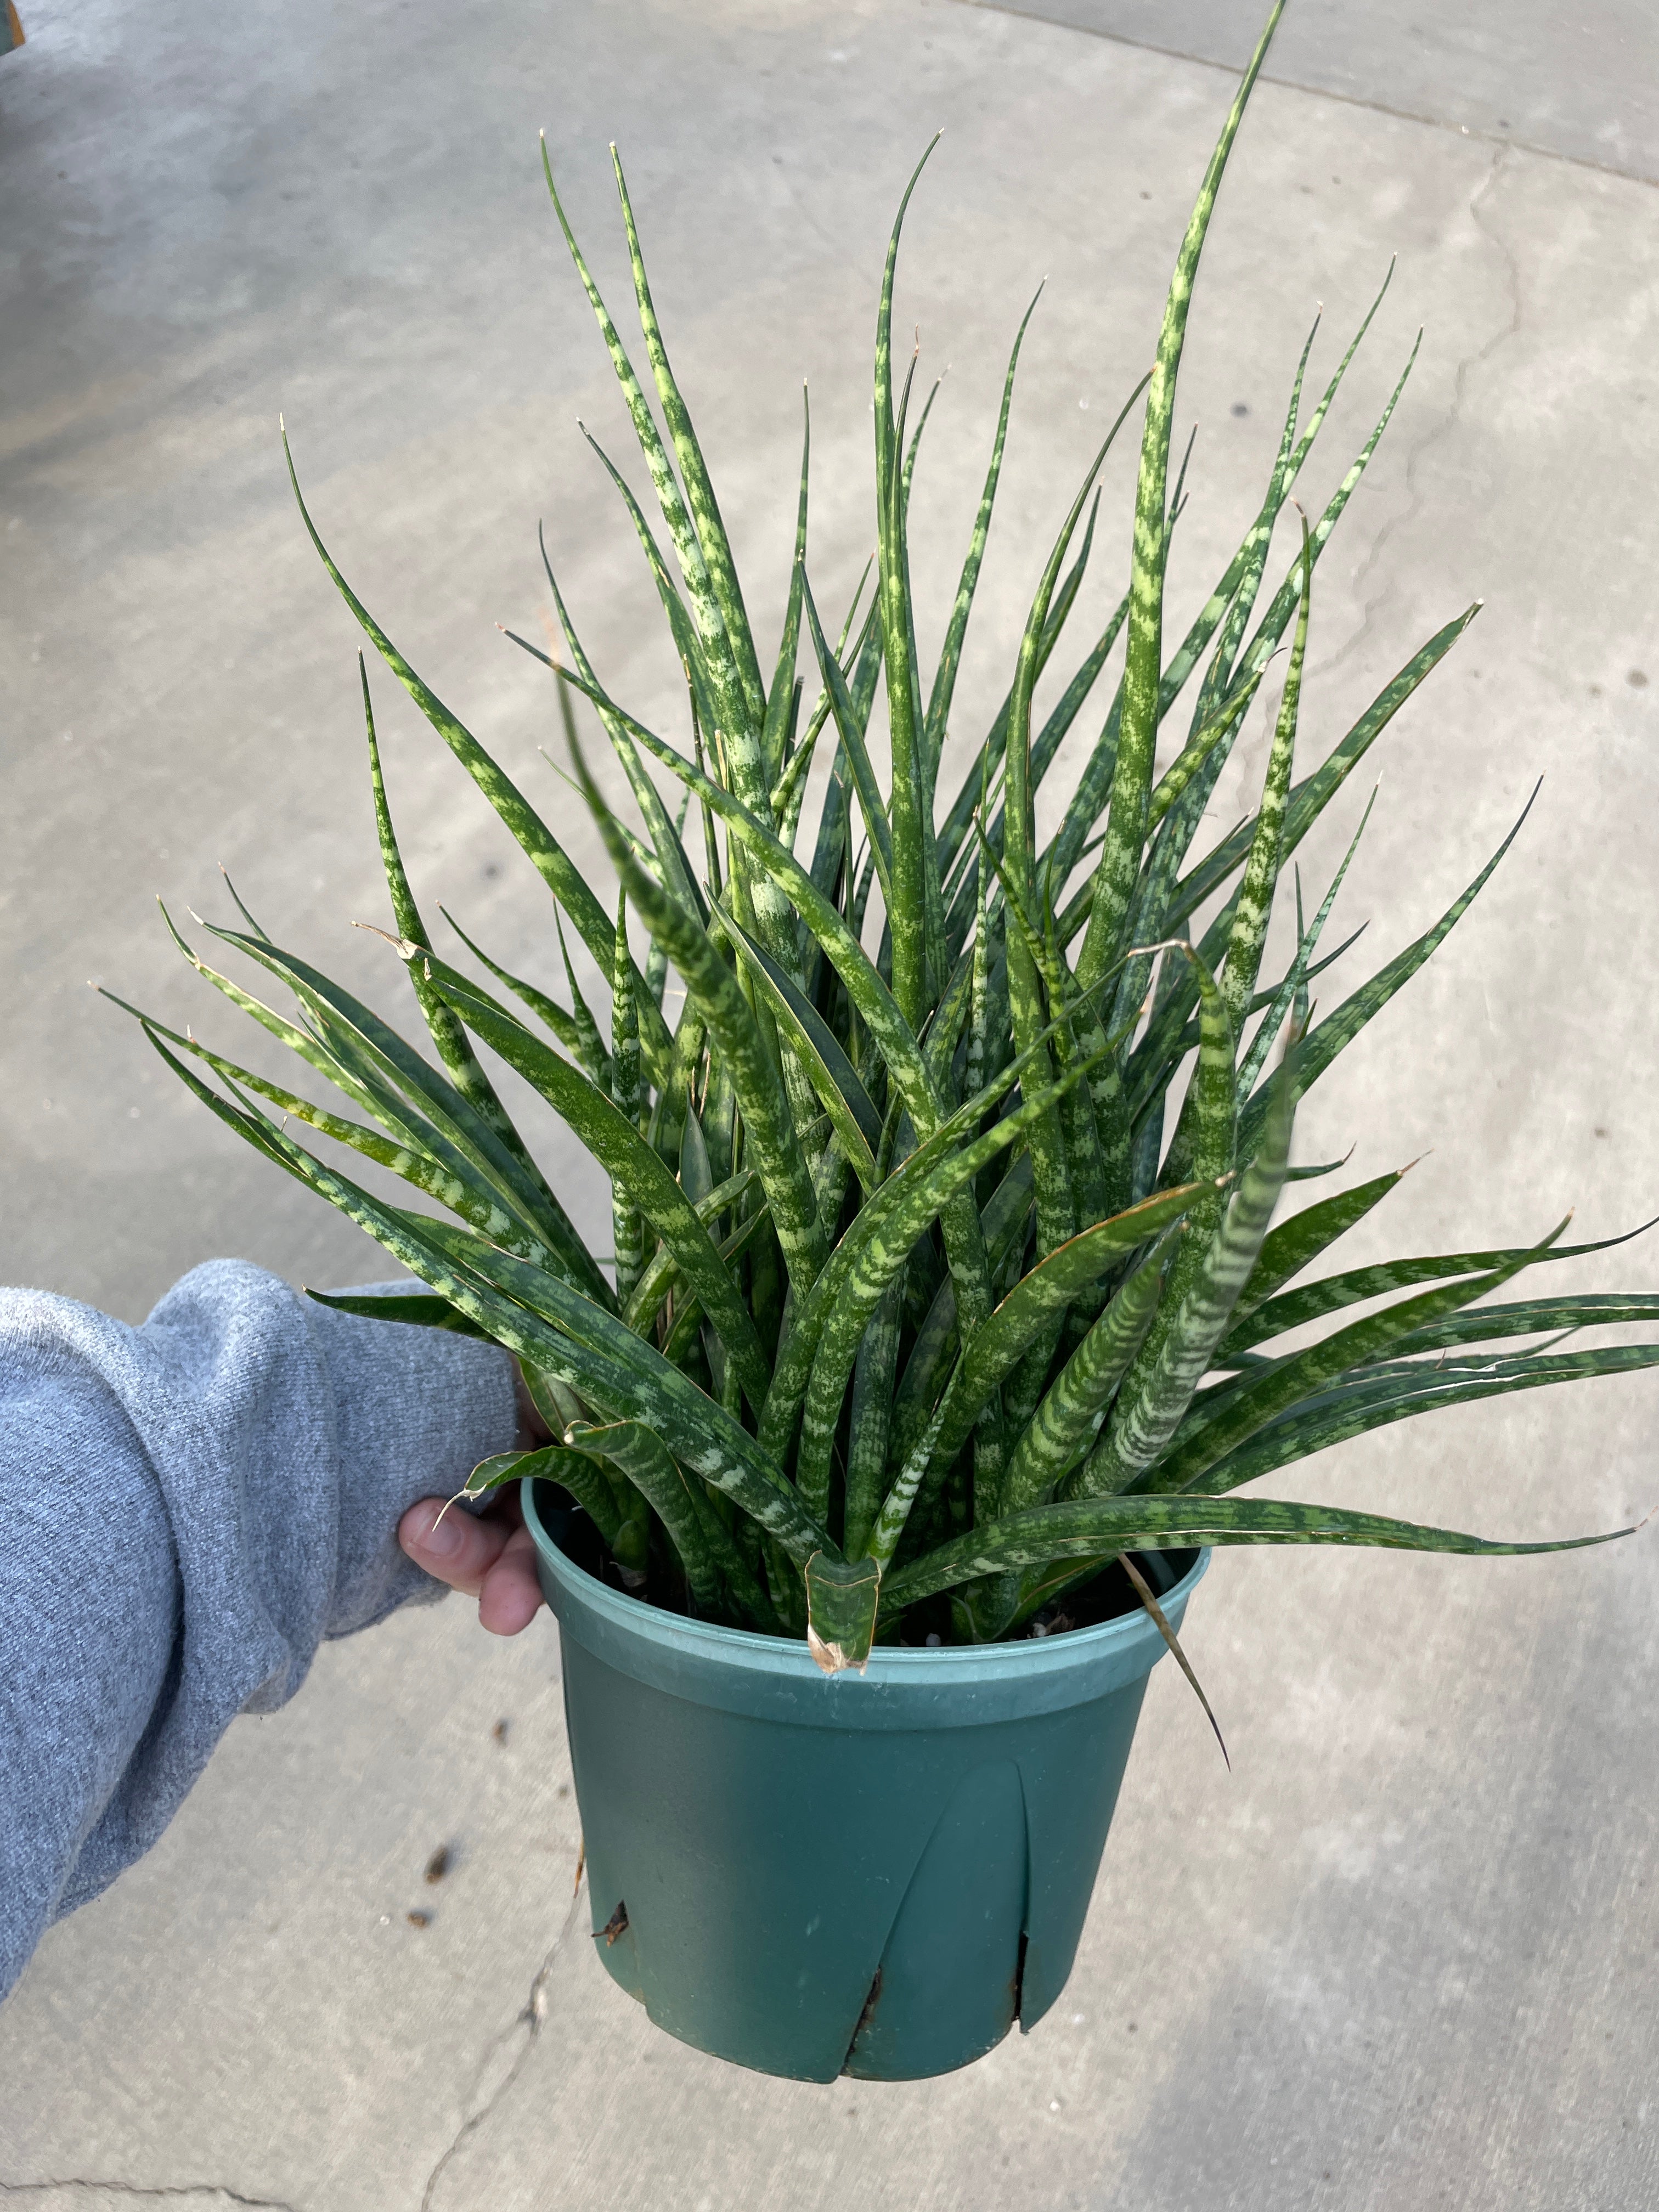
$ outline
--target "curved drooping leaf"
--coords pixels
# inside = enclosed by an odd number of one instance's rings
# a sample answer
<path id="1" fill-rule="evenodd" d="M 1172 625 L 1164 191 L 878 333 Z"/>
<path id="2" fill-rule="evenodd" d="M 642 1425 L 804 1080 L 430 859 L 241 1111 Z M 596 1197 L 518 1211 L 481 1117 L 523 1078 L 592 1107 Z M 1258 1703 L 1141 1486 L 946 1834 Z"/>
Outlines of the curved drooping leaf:
<path id="1" fill-rule="evenodd" d="M 1207 1486 L 1212 1491 L 1232 1490 L 1306 1456 L 1409 1417 L 1533 1388 L 1646 1370 L 1659 1364 L 1659 1345 L 1593 1347 L 1583 1351 L 1518 1358 L 1480 1375 L 1442 1372 L 1437 1363 L 1403 1363 L 1407 1370 L 1346 1385 L 1268 1425 L 1210 1469 Z"/>
<path id="2" fill-rule="evenodd" d="M 1470 906 L 1508 851 L 1529 812 L 1539 787 L 1535 786 L 1526 808 L 1486 864 L 1438 921 L 1311 1030 L 1297 1054 L 1298 1083 L 1304 1093 L 1431 956 Z M 1240 1150 L 1248 1147 L 1260 1130 L 1267 1109 L 1266 1092 L 1258 1091 L 1240 1115 Z"/>
<path id="3" fill-rule="evenodd" d="M 1527 1264 L 1559 1261 L 1613 1249 L 1644 1233 L 1652 1222 L 1615 1237 L 1529 1252 L 1523 1247 L 1417 1257 L 1382 1263 L 1323 1279 L 1281 1295 L 1255 1299 L 1219 1348 L 1217 1364 L 1229 1364 L 1228 1356 L 1347 1307 L 1415 1285 Z M 1282 1279 L 1299 1270 L 1396 1183 L 1407 1170 L 1403 1170 L 1319 1205 L 1283 1226 L 1287 1231 L 1305 1222 L 1300 1257 L 1287 1249 L 1271 1255 Z M 1264 1248 L 1262 1260 L 1269 1260 L 1274 1231 Z"/>
<path id="4" fill-rule="evenodd" d="M 318 1304 L 362 1318 L 441 1329 L 489 1341 L 489 1333 L 436 1292 L 353 1294 L 324 1292 L 307 1285 L 306 1295 Z"/>
<path id="5" fill-rule="evenodd" d="M 1144 1487 L 1166 1493 L 1198 1487 L 1208 1468 L 1269 1421 L 1350 1370 L 1379 1358 L 1428 1325 L 1492 1291 L 1545 1253 L 1565 1229 L 1564 1220 L 1547 1240 L 1514 1257 L 1507 1266 L 1419 1294 L 1362 1319 L 1251 1376 L 1212 1414 L 1197 1410 L 1172 1449 L 1146 1479 Z"/>
<path id="6" fill-rule="evenodd" d="M 474 1468 L 458 1499 L 476 1501 L 506 1486 L 541 1480 L 554 1481 L 570 1492 L 591 1519 L 608 1547 L 619 1557 L 637 1550 L 637 1534 L 644 1533 L 636 1523 L 624 1534 L 624 1516 L 618 1509 L 616 1486 L 599 1468 L 580 1454 L 555 1443 L 536 1450 L 514 1451 L 494 1456 Z"/>
<path id="7" fill-rule="evenodd" d="M 530 1230 L 587 1293 L 609 1303 L 611 1290 L 560 1204 L 540 1177 L 524 1169 L 477 1109 L 362 1002 L 332 982 L 308 963 L 262 939 L 216 928 L 215 933 L 284 981 L 317 1017 L 337 1054 L 347 1058 L 359 1083 L 394 1114 L 398 1098 L 409 1100 L 453 1156 L 490 1186 L 512 1215 Z"/>
<path id="8" fill-rule="evenodd" d="M 551 1258 L 547 1247 L 499 1200 L 466 1175 L 464 1162 L 432 1127 L 410 1109 L 388 1117 L 397 1133 L 388 1134 L 335 1114 L 211 1050 L 192 1036 L 182 1035 L 100 987 L 100 994 L 181 1050 L 191 1054 L 240 1091 L 251 1091 L 295 1119 L 401 1177 L 449 1208 L 484 1235 L 528 1258 Z M 349 1073 L 342 1068 L 333 1078 L 344 1087 Z M 367 1109 L 375 1111 L 379 1102 L 369 1097 Z"/>
<path id="9" fill-rule="evenodd" d="M 383 1206 L 287 1138 L 267 1117 L 215 1094 L 152 1035 L 158 1054 L 217 1116 L 364 1228 L 401 1262 L 501 1343 L 619 1419 L 642 1419 L 662 1437 L 677 1457 L 725 1492 L 801 1563 L 820 1549 L 836 1556 L 830 1539 L 812 1520 L 758 1442 L 621 1322 L 554 1275 L 492 1249 L 465 1232 Z"/>
<path id="10" fill-rule="evenodd" d="M 349 586 L 319 535 L 301 492 L 284 430 L 282 441 L 293 489 L 307 534 L 337 588 L 388 666 L 495 809 L 577 927 L 596 961 L 608 968 L 612 937 L 611 918 L 539 815 L 485 750 L 414 671 Z M 659 1016 L 647 1026 L 645 1045 L 654 1067 L 665 1068 L 669 1042 Z"/>
<path id="11" fill-rule="evenodd" d="M 1396 1187 L 1414 1163 L 1386 1173 L 1346 1192 L 1338 1194 L 1303 1210 L 1269 1231 L 1235 1310 L 1237 1319 L 1218 1350 L 1218 1365 L 1229 1364 L 1229 1353 L 1247 1348 L 1256 1339 L 1248 1334 L 1250 1317 L 1263 1307 L 1282 1284 L 1289 1280 L 1355 1224 Z M 1406 1286 L 1389 1283 L 1380 1285 L 1382 1290 Z"/>
<path id="12" fill-rule="evenodd" d="M 574 1014 L 560 1006 L 549 994 L 501 966 L 464 931 L 447 910 L 441 907 L 439 911 L 470 952 L 501 982 L 532 1011 L 568 1051 L 582 1059 L 585 1042 L 581 1026 Z"/>
<path id="13" fill-rule="evenodd" d="M 664 1524 L 684 1570 L 690 1591 L 698 1609 L 706 1613 L 718 1612 L 722 1598 L 721 1577 L 711 1552 L 687 1480 L 654 1431 L 638 1421 L 619 1421 L 599 1426 L 576 1423 L 567 1431 L 564 1441 L 570 1450 L 596 1458 L 614 1468 L 635 1486 Z"/>
<path id="14" fill-rule="evenodd" d="M 1579 1537 L 1529 1542 L 1496 1541 L 1462 1533 L 1362 1512 L 1261 1499 L 1179 1496 L 1090 1498 L 1036 1507 L 953 1540 L 898 1571 L 887 1580 L 884 1595 L 889 1605 L 909 1604 L 974 1578 L 1070 1559 L 1109 1558 L 1118 1552 L 1172 1544 L 1209 1547 L 1234 1544 L 1334 1544 L 1492 1557 L 1557 1552 L 1604 1543 L 1635 1533 L 1627 1528 Z"/>

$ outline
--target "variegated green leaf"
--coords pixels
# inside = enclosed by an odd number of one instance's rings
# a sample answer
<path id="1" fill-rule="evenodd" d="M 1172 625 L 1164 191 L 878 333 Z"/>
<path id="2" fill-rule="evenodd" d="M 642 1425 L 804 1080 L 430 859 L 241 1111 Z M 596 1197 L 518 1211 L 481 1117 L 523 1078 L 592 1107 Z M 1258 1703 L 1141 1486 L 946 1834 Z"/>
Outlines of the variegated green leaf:
<path id="1" fill-rule="evenodd" d="M 409 665 L 355 594 L 324 545 L 301 496 L 284 432 L 283 448 L 296 501 L 308 535 L 337 588 L 384 660 L 490 803 L 577 927 L 591 953 L 602 967 L 608 968 L 613 941 L 612 927 L 605 909 L 534 809 L 499 766 Z M 645 1047 L 655 1066 L 665 1065 L 670 1043 L 659 1018 L 647 1027 Z"/>
<path id="2" fill-rule="evenodd" d="M 1311 1030 L 1297 1054 L 1298 1081 L 1304 1093 L 1431 956 L 1473 902 L 1518 835 L 1536 796 L 1536 786 L 1526 808 L 1486 865 L 1432 928 L 1417 939 Z M 1268 1106 L 1265 1091 L 1259 1091 L 1240 1115 L 1240 1147 L 1247 1150 L 1261 1127 Z"/>
<path id="3" fill-rule="evenodd" d="M 684 1278 L 691 1284 L 736 1363 L 752 1406 L 763 1407 L 769 1380 L 769 1368 L 747 1310 L 690 1200 L 639 1132 L 636 1121 L 483 992 L 434 956 L 416 954 L 447 1005 L 546 1099 L 665 1243 Z M 626 1284 L 619 1269 L 617 1297 L 626 1304 L 637 1285 L 639 1272 Z"/>
<path id="4" fill-rule="evenodd" d="M 955 1540 L 889 1577 L 884 1595 L 889 1606 L 912 1603 L 975 1577 L 1057 1561 L 1163 1545 L 1332 1544 L 1491 1557 L 1555 1552 L 1607 1542 L 1634 1532 L 1626 1528 L 1585 1536 L 1533 1542 L 1504 1542 L 1362 1512 L 1269 1500 L 1190 1496 L 1172 1498 L 1131 1497 L 1075 1499 L 1034 1508 Z"/>
<path id="5" fill-rule="evenodd" d="M 1150 1327 L 1162 1286 L 1158 1253 L 1155 1251 L 1121 1285 L 1042 1399 L 1009 1461 L 1000 1501 L 1003 1516 L 1042 1502 L 1054 1492 L 1094 1441 L 1114 1391 L 1135 1356 Z"/>
<path id="6" fill-rule="evenodd" d="M 623 884 L 638 913 L 684 980 L 720 1048 L 754 1148 L 754 1162 L 767 1193 L 773 1220 L 798 1296 L 804 1296 L 823 1263 L 824 1237 L 813 1189 L 778 1074 L 735 976 L 699 923 L 637 866 L 578 748 L 574 755 L 586 799 Z"/>
<path id="7" fill-rule="evenodd" d="M 1023 341 L 1042 289 L 1040 285 L 1018 328 L 1006 372 L 1000 412 L 982 491 L 928 702 L 926 732 L 930 757 L 937 763 L 947 728 L 960 659 L 988 535 L 1005 448 L 1017 368 Z"/>
<path id="8" fill-rule="evenodd" d="M 1129 1489 L 1153 1465 L 1181 1420 L 1195 1389 L 1207 1370 L 1261 1246 L 1288 1165 L 1295 1099 L 1292 1060 L 1288 1055 L 1272 1089 L 1272 1109 L 1258 1153 L 1250 1161 L 1203 1253 L 1201 1267 L 1183 1287 L 1170 1322 L 1154 1347 L 1151 1338 L 1121 1387 L 1111 1424 L 1078 1479 L 1080 1490 L 1094 1496 Z"/>
<path id="9" fill-rule="evenodd" d="M 152 1043 L 174 1072 L 222 1120 L 358 1223 L 398 1261 L 505 1346 L 617 1419 L 644 1420 L 677 1457 L 723 1491 L 803 1565 L 817 1551 L 836 1556 L 835 1547 L 755 1438 L 616 1317 L 549 1272 L 529 1266 L 463 1231 L 385 1206 L 296 1145 L 264 1115 L 222 1098 L 200 1080 L 152 1033 Z"/>
<path id="10" fill-rule="evenodd" d="M 750 969 L 769 1008 L 801 1060 L 832 1123 L 847 1158 L 867 1192 L 877 1181 L 874 1152 L 880 1140 L 881 1121 L 854 1067 L 827 1024 L 793 982 L 734 920 L 736 949 Z"/>
<path id="11" fill-rule="evenodd" d="M 1310 1208 L 1272 1233 L 1262 1252 L 1263 1275 L 1259 1297 L 1255 1277 L 1240 1304 L 1243 1314 L 1220 1348 L 1218 1364 L 1229 1364 L 1226 1356 L 1346 1308 L 1415 1285 L 1508 1267 L 1525 1257 L 1525 1247 L 1413 1257 L 1352 1270 L 1272 1297 L 1277 1284 L 1289 1279 L 1390 1190 L 1407 1170 L 1402 1170 Z M 1622 1236 L 1534 1253 L 1532 1264 L 1555 1262 L 1615 1248 L 1644 1232 L 1650 1222 Z M 1273 1239 L 1287 1233 L 1287 1243 L 1275 1249 Z"/>
<path id="12" fill-rule="evenodd" d="M 1095 981 L 1117 956 L 1139 868 L 1145 839 L 1158 720 L 1166 537 L 1167 475 L 1176 390 L 1194 279 L 1221 180 L 1250 94 L 1284 9 L 1285 0 L 1276 0 L 1230 110 L 1193 210 L 1173 273 L 1150 385 L 1135 507 L 1129 629 L 1124 681 L 1121 730 L 1117 744 L 1107 834 L 1096 874 L 1097 892 L 1078 977 L 1086 986 Z"/>
<path id="13" fill-rule="evenodd" d="M 623 216 L 640 320 L 654 380 L 684 486 L 685 497 L 748 709 L 757 727 L 765 716 L 766 701 L 736 568 L 708 471 L 670 362 L 653 301 L 621 162 L 614 144 L 611 150 Z"/>
<path id="14" fill-rule="evenodd" d="M 1140 1244 L 1157 1237 L 1186 1212 L 1200 1193 L 1195 1184 L 1157 1194 L 1126 1212 L 1094 1225 L 1047 1255 L 1013 1289 L 969 1343 L 947 1394 L 945 1417 L 940 1432 L 940 1448 L 947 1460 L 962 1448 L 987 1401 L 1043 1328 L 1105 1273 Z"/>
<path id="15" fill-rule="evenodd" d="M 576 1423 L 567 1431 L 564 1441 L 571 1450 L 594 1457 L 615 1468 L 636 1488 L 661 1521 L 679 1558 L 696 1608 L 707 1615 L 719 1613 L 722 1587 L 687 1480 L 654 1431 L 638 1421 L 622 1421 L 599 1426 Z"/>
<path id="16" fill-rule="evenodd" d="M 323 1292 L 307 1285 L 306 1296 L 318 1304 L 358 1317 L 443 1330 L 489 1341 L 489 1334 L 442 1297 L 432 1292 L 352 1294 Z"/>
<path id="17" fill-rule="evenodd" d="M 1255 1433 L 1243 1446 L 1212 1467 L 1207 1485 L 1212 1491 L 1232 1490 L 1297 1460 L 1403 1419 L 1526 1389 L 1640 1371 L 1659 1365 L 1659 1344 L 1610 1346 L 1518 1358 L 1482 1376 L 1441 1375 L 1436 1363 L 1408 1364 L 1408 1373 L 1389 1375 L 1333 1390 L 1315 1404 L 1298 1408 Z"/>
<path id="18" fill-rule="evenodd" d="M 1544 1254 L 1566 1227 L 1565 1220 L 1550 1237 L 1498 1268 L 1399 1301 L 1249 1376 L 1218 1410 L 1197 1409 L 1176 1437 L 1173 1447 L 1140 1477 L 1143 1490 L 1166 1493 L 1197 1488 L 1212 1466 L 1272 1419 L 1312 1396 L 1350 1370 L 1377 1359 L 1426 1326 L 1488 1294 Z"/>
<path id="19" fill-rule="evenodd" d="M 538 1239 L 547 1254 L 589 1293 L 608 1302 L 611 1292 L 568 1217 L 541 1179 L 523 1168 L 475 1107 L 368 1008 L 297 956 L 243 933 L 216 929 L 213 933 L 283 980 L 316 1017 L 337 1054 L 346 1056 L 358 1083 L 379 1099 L 386 1111 L 395 1114 L 399 1097 L 414 1106 L 459 1173 L 472 1169 L 475 1180 L 486 1184 L 508 1214 Z"/>

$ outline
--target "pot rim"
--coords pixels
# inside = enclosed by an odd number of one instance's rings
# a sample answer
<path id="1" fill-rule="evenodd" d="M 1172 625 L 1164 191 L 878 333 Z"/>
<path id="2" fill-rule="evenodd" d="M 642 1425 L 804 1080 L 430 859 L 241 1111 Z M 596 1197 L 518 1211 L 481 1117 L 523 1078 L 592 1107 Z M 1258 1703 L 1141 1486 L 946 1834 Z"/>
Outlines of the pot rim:
<path id="1" fill-rule="evenodd" d="M 1147 1673 L 1166 1648 L 1157 1626 L 1143 1610 L 1045 1638 L 937 1648 L 876 1646 L 864 1671 L 823 1674 L 802 1639 L 775 1637 L 660 1611 L 599 1581 L 563 1553 L 537 1510 L 534 1477 L 520 1484 L 522 1510 L 562 1630 L 619 1670 L 713 1702 L 772 1706 L 781 1698 L 798 1717 L 844 1725 L 854 1717 L 878 1725 L 872 1706 L 953 1704 L 969 1691 L 981 1719 L 991 1718 L 986 1703 L 1032 1711 L 1071 1705 Z M 1210 1550 L 1200 1547 L 1194 1564 L 1159 1602 L 1177 1630 L 1188 1600 L 1209 1565 Z"/>

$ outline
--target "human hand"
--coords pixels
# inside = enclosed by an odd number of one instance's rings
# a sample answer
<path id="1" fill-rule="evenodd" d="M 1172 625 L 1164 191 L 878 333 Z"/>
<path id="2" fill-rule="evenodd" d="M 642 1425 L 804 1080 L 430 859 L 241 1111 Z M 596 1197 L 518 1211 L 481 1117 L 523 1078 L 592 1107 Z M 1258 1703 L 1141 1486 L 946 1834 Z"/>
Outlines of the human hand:
<path id="1" fill-rule="evenodd" d="M 492 1634 L 514 1636 L 526 1627 L 544 1602 L 536 1571 L 532 1541 L 524 1524 L 515 1482 L 495 1492 L 488 1508 L 479 1514 L 445 1510 L 446 1501 L 434 1496 L 410 1505 L 398 1523 L 398 1541 L 405 1554 L 434 1578 L 478 1599 L 479 1623 Z M 551 1441 L 551 1434 L 533 1403 L 515 1363 L 515 1394 L 520 1419 L 517 1449 L 531 1451 Z"/>
<path id="2" fill-rule="evenodd" d="M 405 1554 L 429 1574 L 452 1588 L 477 1597 L 479 1623 L 490 1633 L 512 1637 L 527 1626 L 543 1602 L 529 1532 L 524 1526 L 515 1486 L 496 1493 L 489 1509 L 476 1516 L 458 1507 L 445 1513 L 443 1498 L 426 1498 L 409 1508 L 398 1523 L 398 1541 Z"/>

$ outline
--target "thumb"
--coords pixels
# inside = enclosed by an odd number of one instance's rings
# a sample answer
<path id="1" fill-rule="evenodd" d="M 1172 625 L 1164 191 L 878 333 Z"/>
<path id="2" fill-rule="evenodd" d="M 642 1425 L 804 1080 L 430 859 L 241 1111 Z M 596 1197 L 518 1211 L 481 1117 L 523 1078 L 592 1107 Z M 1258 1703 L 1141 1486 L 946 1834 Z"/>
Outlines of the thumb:
<path id="1" fill-rule="evenodd" d="M 398 1542 L 407 1556 L 433 1577 L 456 1589 L 475 1595 L 505 1546 L 509 1532 L 497 1519 L 478 1519 L 459 1509 L 446 1511 L 444 1499 L 428 1497 L 409 1507 L 398 1524 Z"/>

